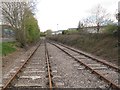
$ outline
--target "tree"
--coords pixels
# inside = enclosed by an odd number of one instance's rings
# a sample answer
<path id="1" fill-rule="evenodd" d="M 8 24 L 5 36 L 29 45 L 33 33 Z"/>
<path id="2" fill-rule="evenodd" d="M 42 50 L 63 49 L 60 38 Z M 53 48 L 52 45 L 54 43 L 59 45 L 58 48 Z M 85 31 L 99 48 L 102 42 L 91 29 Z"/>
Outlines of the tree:
<path id="1" fill-rule="evenodd" d="M 45 30 L 47 31 L 45 32 L 47 36 L 53 35 L 52 34 L 52 30 L 51 29 L 47 29 L 49 30 Z"/>
<path id="2" fill-rule="evenodd" d="M 83 28 L 83 23 L 79 21 L 77 30 L 79 30 Z"/>
<path id="3" fill-rule="evenodd" d="M 24 32 L 23 28 L 24 30 L 23 25 L 23 23 L 25 15 L 25 13 L 26 3 L 24 2 L 2 2 L 2 12 L 4 20 L 4 21 L 9 23 L 14 31 L 16 36 L 16 38 L 23 46 L 25 42 Z"/>
<path id="4" fill-rule="evenodd" d="M 39 39 L 40 34 L 40 30 L 39 29 L 37 20 L 35 19 L 32 12 L 31 11 L 29 11 L 25 13 L 28 13 L 26 18 L 25 19 L 25 23 L 24 21 L 25 27 L 25 29 L 27 41 L 29 43 L 31 43 L 37 40 L 38 39 Z"/>
<path id="5" fill-rule="evenodd" d="M 26 46 L 27 39 L 26 32 L 26 25 L 25 27 L 26 23 L 26 18 L 30 16 L 31 18 L 31 14 L 28 12 L 31 12 L 32 14 L 34 7 L 34 2 L 2 2 L 2 7 L 1 5 L 2 10 L 2 14 L 3 16 L 4 22 L 6 22 L 10 24 L 15 33 L 16 40 L 18 40 L 21 44 L 22 47 Z"/>
<path id="6" fill-rule="evenodd" d="M 97 5 L 96 7 L 92 9 L 91 14 L 92 14 L 90 20 L 91 18 L 90 22 L 91 20 L 91 24 L 92 22 L 94 26 L 94 23 L 97 27 L 97 32 L 99 32 L 100 28 L 100 26 L 104 24 L 104 22 L 108 20 L 109 18 L 108 19 L 109 14 L 106 12 L 106 8 L 105 10 L 101 5 Z"/>
<path id="7" fill-rule="evenodd" d="M 69 31 L 67 30 L 63 30 L 62 33 L 63 35 L 68 34 Z"/>

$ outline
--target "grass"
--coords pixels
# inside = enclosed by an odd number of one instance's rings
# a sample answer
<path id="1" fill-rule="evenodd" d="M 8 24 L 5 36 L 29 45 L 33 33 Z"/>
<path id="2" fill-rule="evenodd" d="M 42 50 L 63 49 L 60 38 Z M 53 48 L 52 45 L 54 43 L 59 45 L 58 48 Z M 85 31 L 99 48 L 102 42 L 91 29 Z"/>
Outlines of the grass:
<path id="1" fill-rule="evenodd" d="M 16 43 L 14 42 L 2 42 L 4 43 L 0 43 L 0 54 L 1 56 L 5 56 L 9 54 L 14 52 L 15 50 L 16 52 L 16 46 L 15 48 Z"/>
<path id="2" fill-rule="evenodd" d="M 67 45 L 74 47 L 86 52 L 91 53 L 102 58 L 114 63 L 114 61 L 116 65 L 117 64 L 118 58 L 118 38 L 112 34 L 78 34 L 74 35 L 58 35 L 50 37 L 48 38 L 55 41 L 60 42 Z"/>

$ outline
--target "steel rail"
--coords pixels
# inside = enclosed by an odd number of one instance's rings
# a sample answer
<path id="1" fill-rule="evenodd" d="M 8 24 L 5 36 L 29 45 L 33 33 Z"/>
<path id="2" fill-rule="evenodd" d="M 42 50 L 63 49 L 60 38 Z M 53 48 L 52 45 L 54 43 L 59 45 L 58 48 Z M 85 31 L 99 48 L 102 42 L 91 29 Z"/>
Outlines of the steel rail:
<path id="1" fill-rule="evenodd" d="M 111 64 L 113 63 L 106 62 L 106 61 L 101 59 L 97 57 L 82 51 L 77 50 L 71 47 L 64 45 L 60 43 L 56 43 L 71 50 L 78 53 L 83 55 L 89 58 L 91 58 L 91 59 L 106 65 L 118 71 L 119 72 L 120 72 L 120 68 L 118 66 Z"/>
<path id="2" fill-rule="evenodd" d="M 47 47 L 46 42 L 45 40 L 45 53 L 47 66 L 48 76 L 49 82 L 49 86 L 50 90 L 52 90 L 53 87 L 52 82 L 51 72 L 50 67 L 49 56 Z"/>
<path id="3" fill-rule="evenodd" d="M 59 47 L 59 46 L 54 43 L 48 42 L 50 43 L 58 48 L 64 52 L 75 60 L 77 61 L 89 69 L 94 73 L 96 74 L 105 81 L 111 85 L 109 86 L 111 86 L 116 89 L 120 89 L 120 86 L 113 82 L 108 79 L 102 75 L 98 72 L 94 70 L 86 64 L 81 61 L 69 53 L 63 49 Z M 84 55 L 84 54 L 83 53 L 83 55 Z"/>
<path id="4" fill-rule="evenodd" d="M 39 47 L 40 45 L 40 43 L 32 53 L 33 54 L 29 55 L 28 59 L 23 63 L 24 64 L 20 66 L 20 67 L 16 72 L 8 81 L 2 88 L 1 90 L 3 90 L 7 89 L 7 88 L 10 84 L 16 77 L 21 70 L 23 68 L 24 68 L 25 65 L 30 59 L 34 54 Z"/>

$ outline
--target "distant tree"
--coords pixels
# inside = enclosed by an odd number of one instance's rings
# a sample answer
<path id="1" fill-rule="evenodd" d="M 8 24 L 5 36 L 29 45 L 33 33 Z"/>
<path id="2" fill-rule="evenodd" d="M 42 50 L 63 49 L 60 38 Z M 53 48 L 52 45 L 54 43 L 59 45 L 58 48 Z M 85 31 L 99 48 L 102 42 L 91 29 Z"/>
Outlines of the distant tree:
<path id="1" fill-rule="evenodd" d="M 80 32 L 77 30 L 66 30 L 62 31 L 63 36 L 64 35 L 68 35 L 77 34 Z"/>
<path id="2" fill-rule="evenodd" d="M 79 21 L 77 30 L 79 30 L 83 28 L 83 23 Z"/>
<path id="3" fill-rule="evenodd" d="M 45 35 L 46 37 L 45 32 L 40 32 L 40 37 L 45 37 Z"/>
<path id="4" fill-rule="evenodd" d="M 90 20 L 93 20 L 89 17 L 86 18 L 82 20 L 83 22 L 84 27 L 88 27 L 91 26 L 92 21 Z"/>
<path id="5" fill-rule="evenodd" d="M 52 30 L 51 29 L 47 29 L 49 30 L 45 30 L 47 31 L 45 32 L 47 36 L 53 35 L 52 34 Z"/>
<path id="6" fill-rule="evenodd" d="M 62 33 L 63 35 L 68 34 L 69 30 L 63 30 Z"/>
<path id="7" fill-rule="evenodd" d="M 106 12 L 106 8 L 105 10 L 101 5 L 97 5 L 96 7 L 92 9 L 91 14 L 91 18 L 88 18 L 92 20 L 89 20 L 90 22 L 94 24 L 93 25 L 95 24 L 97 27 L 97 32 L 99 32 L 100 28 L 100 26 L 104 24 L 107 20 L 109 20 L 108 16 L 109 18 L 109 13 Z"/>

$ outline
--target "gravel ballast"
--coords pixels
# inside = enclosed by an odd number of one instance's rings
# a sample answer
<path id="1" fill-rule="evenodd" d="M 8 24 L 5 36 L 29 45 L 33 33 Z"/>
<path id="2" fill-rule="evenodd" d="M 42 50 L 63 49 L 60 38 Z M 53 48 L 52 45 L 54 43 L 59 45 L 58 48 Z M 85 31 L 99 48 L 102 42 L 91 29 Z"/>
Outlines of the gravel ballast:
<path id="1" fill-rule="evenodd" d="M 53 73 L 53 81 L 57 87 L 64 88 L 106 88 L 107 84 L 103 81 L 102 81 L 97 77 L 95 76 L 97 75 L 92 74 L 91 71 L 85 69 L 85 67 L 81 65 L 76 61 L 70 57 L 66 54 L 56 47 L 48 43 L 47 44 L 50 57 L 51 64 Z"/>

